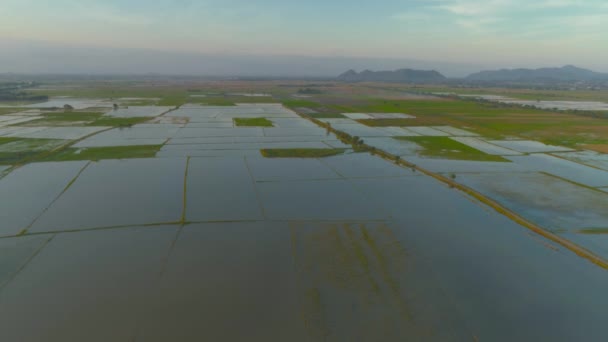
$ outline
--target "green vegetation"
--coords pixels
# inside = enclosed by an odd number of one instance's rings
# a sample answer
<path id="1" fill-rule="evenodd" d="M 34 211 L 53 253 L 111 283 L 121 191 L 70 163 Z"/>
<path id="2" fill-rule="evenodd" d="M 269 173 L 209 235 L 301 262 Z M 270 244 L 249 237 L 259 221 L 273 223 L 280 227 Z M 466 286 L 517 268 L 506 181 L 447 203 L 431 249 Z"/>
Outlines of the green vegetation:
<path id="1" fill-rule="evenodd" d="M 358 112 L 381 113 L 401 113 L 410 114 L 418 116 L 435 115 L 447 115 L 464 114 L 472 116 L 495 116 L 513 112 L 531 114 L 546 113 L 540 110 L 525 108 L 513 108 L 492 103 L 481 103 L 470 101 L 455 99 L 435 99 L 423 100 L 419 99 L 411 100 L 398 100 L 371 99 L 363 101 L 357 102 L 352 105 L 348 104 L 344 105 L 333 105 L 340 112 Z"/>
<path id="2" fill-rule="evenodd" d="M 147 121 L 153 119 L 153 117 L 142 117 L 122 118 L 102 116 L 98 119 L 86 125 L 89 126 L 97 126 L 120 127 L 130 127 L 136 124 L 142 123 Z"/>
<path id="3" fill-rule="evenodd" d="M 297 148 L 295 149 L 265 149 L 261 150 L 261 154 L 267 158 L 321 158 L 333 156 L 345 153 L 345 149 L 324 149 L 302 148 Z"/>
<path id="4" fill-rule="evenodd" d="M 599 141 L 608 135 L 608 120 L 593 117 L 554 112 L 538 109 L 517 107 L 495 103 L 478 102 L 451 98 L 447 99 L 424 99 L 404 100 L 360 99 L 345 99 L 339 102 L 334 100 L 326 106 L 334 112 L 390 112 L 411 114 L 417 117 L 405 121 L 387 122 L 371 122 L 363 119 L 362 124 L 373 125 L 394 124 L 398 125 L 418 126 L 447 125 L 472 131 L 489 138 L 498 139 L 515 136 L 523 138 L 544 141 L 551 141 L 555 143 L 556 139 L 566 141 L 560 145 L 568 144 L 568 139 L 576 138 L 576 142 L 570 144 L 583 145 L 592 145 L 593 149 L 600 151 L 608 148 L 605 141 Z"/>
<path id="5" fill-rule="evenodd" d="M 574 91 L 570 90 L 529 89 L 519 88 L 509 88 L 491 87 L 475 88 L 427 87 L 422 89 L 426 92 L 432 92 L 453 93 L 461 95 L 497 95 L 510 97 L 525 100 L 569 101 L 608 101 L 608 90 L 578 90 Z"/>
<path id="6" fill-rule="evenodd" d="M 44 158 L 44 161 L 63 161 L 86 160 L 90 160 L 94 161 L 106 159 L 122 159 L 145 158 L 151 158 L 155 156 L 162 146 L 163 145 L 143 145 L 139 146 L 124 146 L 110 147 L 76 148 L 69 148 Z"/>
<path id="7" fill-rule="evenodd" d="M 39 119 L 28 122 L 24 124 L 17 124 L 20 126 L 69 126 L 74 125 L 87 124 L 99 119 L 103 115 L 102 113 L 86 112 L 49 112 L 41 114 L 45 117 L 40 119 Z"/>
<path id="8" fill-rule="evenodd" d="M 0 102 L 5 103 L 30 103 L 43 102 L 48 101 L 49 97 L 45 95 L 37 95 L 28 93 L 24 91 L 24 88 L 33 86 L 32 84 L 17 82 L 11 82 L 7 83 L 0 83 Z"/>
<path id="9" fill-rule="evenodd" d="M 22 151 L 20 152 L 0 152 L 0 165 L 13 165 L 22 163 L 25 159 L 35 158 L 42 153 L 39 151 Z"/>
<path id="10" fill-rule="evenodd" d="M 44 118 L 17 125 L 18 126 L 94 126 L 117 127 L 130 127 L 136 124 L 145 122 L 154 118 L 150 117 L 136 117 L 128 118 L 104 116 L 102 113 L 88 112 L 49 112 L 41 114 L 45 117 Z"/>
<path id="11" fill-rule="evenodd" d="M 25 110 L 22 108 L 0 108 L 0 115 L 9 114 L 17 113 L 20 112 Z"/>
<path id="12" fill-rule="evenodd" d="M 99 119 L 104 113 L 88 112 L 48 112 L 43 114 L 45 116 L 44 120 L 53 121 L 91 121 Z"/>
<path id="13" fill-rule="evenodd" d="M 66 140 L 40 139 L 8 138 L 0 138 L 0 164 L 5 165 L 18 164 L 30 159 L 35 159 L 41 155 L 49 151 L 59 147 L 65 144 Z"/>
<path id="14" fill-rule="evenodd" d="M 273 123 L 269 120 L 265 118 L 234 118 L 234 122 L 236 126 L 251 127 L 274 127 Z"/>
<path id="15" fill-rule="evenodd" d="M 505 162 L 509 162 L 509 161 L 499 156 L 490 155 L 470 147 L 447 137 L 397 137 L 394 139 L 409 141 L 413 142 L 423 147 L 425 149 L 420 153 L 424 156 L 458 160 L 483 161 Z"/>
<path id="16" fill-rule="evenodd" d="M 591 149 L 602 152 L 608 151 L 608 120 L 600 118 L 607 113 L 567 113 L 449 97 L 437 98 L 426 95 L 432 92 L 503 95 L 522 99 L 559 100 L 581 100 L 608 101 L 608 90 L 561 90 L 508 88 L 461 88 L 445 86 L 430 86 L 395 84 L 331 84 L 311 85 L 300 82 L 286 82 L 282 84 L 260 81 L 253 84 L 247 81 L 228 82 L 221 85 L 202 82 L 197 84 L 192 81 L 185 85 L 123 80 L 109 82 L 93 81 L 76 82 L 58 81 L 55 88 L 27 88 L 21 89 L 35 95 L 48 96 L 70 96 L 78 98 L 142 98 L 149 101 L 157 97 L 160 105 L 177 106 L 187 103 L 198 103 L 210 105 L 233 105 L 238 102 L 275 102 L 278 98 L 287 107 L 297 110 L 314 118 L 341 118 L 340 113 L 375 112 L 412 114 L 417 118 L 393 122 L 377 120 L 361 123 L 377 126 L 421 126 L 446 125 L 471 131 L 488 138 L 497 139 L 508 137 L 517 137 L 536 140 L 558 145 Z M 294 92 L 308 88 L 315 89 L 322 86 L 323 93 L 300 98 L 293 97 Z M 228 94 L 250 92 L 270 94 L 273 97 L 248 97 Z M 0 109 L 0 113 L 15 112 L 20 109 Z M 92 125 L 116 126 L 107 122 Z M 120 122 L 119 126 L 128 127 L 130 123 Z M 200 94 L 206 97 L 192 97 L 191 94 Z"/>
<path id="17" fill-rule="evenodd" d="M 608 234 L 608 228 L 586 228 L 588 229 L 583 229 L 578 231 L 579 233 L 584 234 L 599 234 L 601 235 Z"/>
<path id="18" fill-rule="evenodd" d="M 189 100 L 187 96 L 183 95 L 166 95 L 161 97 L 161 99 L 158 103 L 159 106 L 180 106 L 184 104 L 189 102 Z"/>
<path id="19" fill-rule="evenodd" d="M 593 145 L 601 146 L 605 146 L 606 150 L 608 150 L 608 137 L 602 137 L 602 138 L 591 136 L 586 134 L 582 135 L 570 135 L 566 136 L 560 135 L 552 137 L 542 139 L 542 142 L 549 145 L 555 145 L 568 147 L 573 148 L 587 148 L 594 149 Z M 598 151 L 602 152 L 606 153 L 606 151 Z"/>

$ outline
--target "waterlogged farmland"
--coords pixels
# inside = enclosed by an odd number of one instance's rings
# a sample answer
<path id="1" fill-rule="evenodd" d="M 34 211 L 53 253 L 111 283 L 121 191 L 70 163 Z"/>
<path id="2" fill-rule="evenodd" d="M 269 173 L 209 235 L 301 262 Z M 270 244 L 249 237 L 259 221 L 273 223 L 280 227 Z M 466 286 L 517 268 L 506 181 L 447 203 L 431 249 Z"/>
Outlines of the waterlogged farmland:
<path id="1" fill-rule="evenodd" d="M 179 85 L 166 89 L 83 87 L 48 93 L 59 108 L 13 108 L 0 114 L 0 254 L 0 341 L 233 341 L 352 341 L 601 340 L 606 336 L 608 272 L 602 260 L 608 258 L 607 173 L 604 154 L 584 149 L 588 140 L 578 145 L 551 144 L 534 136 L 554 138 L 551 123 L 541 127 L 535 123 L 555 120 L 551 113 L 529 109 L 513 112 L 474 104 L 357 85 L 325 85 L 304 100 L 294 96 L 299 83 L 228 82 Z M 498 127 L 499 117 L 521 126 L 511 115 L 533 115 L 535 124 L 518 133 L 508 124 Z M 598 119 L 568 117 L 571 123 L 590 120 L 597 129 L 608 126 Z M 76 110 L 66 110 L 57 96 L 69 96 Z"/>

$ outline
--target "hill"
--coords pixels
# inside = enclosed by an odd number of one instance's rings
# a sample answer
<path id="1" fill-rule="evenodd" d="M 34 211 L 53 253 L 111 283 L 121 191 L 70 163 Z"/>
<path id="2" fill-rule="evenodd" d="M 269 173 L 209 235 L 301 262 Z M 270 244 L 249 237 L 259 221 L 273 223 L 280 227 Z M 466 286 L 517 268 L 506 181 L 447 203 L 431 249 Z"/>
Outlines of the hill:
<path id="1" fill-rule="evenodd" d="M 557 82 L 590 81 L 608 80 L 608 74 L 599 73 L 569 65 L 561 68 L 520 69 L 504 69 L 492 71 L 484 71 L 470 75 L 465 79 L 469 81 L 501 81 L 524 82 L 550 81 Z"/>
<path id="2" fill-rule="evenodd" d="M 374 71 L 366 70 L 360 73 L 353 70 L 350 70 L 338 76 L 338 80 L 348 82 L 388 82 L 411 83 L 435 83 L 447 80 L 447 78 L 437 71 L 431 70 L 400 69 L 393 71 Z"/>

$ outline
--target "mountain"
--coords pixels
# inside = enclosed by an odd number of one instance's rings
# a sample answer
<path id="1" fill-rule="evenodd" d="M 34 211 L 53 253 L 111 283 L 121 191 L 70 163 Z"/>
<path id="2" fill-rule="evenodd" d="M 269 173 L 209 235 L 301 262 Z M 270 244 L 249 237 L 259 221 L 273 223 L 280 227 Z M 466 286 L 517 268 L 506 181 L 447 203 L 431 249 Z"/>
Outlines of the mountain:
<path id="1" fill-rule="evenodd" d="M 438 72 L 433 70 L 428 71 L 424 70 L 403 69 L 392 71 L 374 71 L 366 70 L 360 73 L 353 70 L 350 70 L 338 76 L 338 80 L 342 81 L 351 82 L 375 81 L 382 82 L 418 83 L 433 83 L 445 81 L 447 78 Z"/>
<path id="2" fill-rule="evenodd" d="M 528 82 L 551 81 L 555 82 L 564 81 L 587 81 L 608 80 L 608 74 L 599 73 L 569 65 L 561 68 L 520 69 L 505 69 L 493 71 L 484 71 L 470 75 L 465 79 L 471 81 L 500 81 L 523 82 Z"/>

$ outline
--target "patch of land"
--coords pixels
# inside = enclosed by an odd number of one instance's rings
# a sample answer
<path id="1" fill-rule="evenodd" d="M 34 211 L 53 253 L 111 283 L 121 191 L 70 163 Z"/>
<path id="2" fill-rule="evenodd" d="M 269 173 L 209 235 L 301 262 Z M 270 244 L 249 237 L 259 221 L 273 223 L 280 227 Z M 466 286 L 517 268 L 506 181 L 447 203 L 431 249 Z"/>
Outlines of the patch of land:
<path id="1" fill-rule="evenodd" d="M 150 117 L 139 117 L 125 118 L 109 117 L 103 116 L 96 120 L 86 125 L 89 126 L 100 126 L 107 127 L 105 126 L 114 127 L 130 127 L 140 123 L 143 123 L 154 118 Z"/>
<path id="2" fill-rule="evenodd" d="M 82 126 L 118 127 L 129 127 L 139 123 L 142 123 L 154 118 L 152 117 L 118 117 L 104 116 L 103 113 L 95 112 L 78 112 L 62 111 L 60 112 L 44 112 L 40 113 L 41 118 L 23 123 L 12 125 L 14 126 L 37 127 L 59 127 Z"/>
<path id="3" fill-rule="evenodd" d="M 411 119 L 364 119 L 362 120 L 358 120 L 356 121 L 367 126 L 374 127 L 387 127 L 394 126 L 398 127 L 407 126 L 412 126 Z"/>
<path id="4" fill-rule="evenodd" d="M 44 161 L 67 161 L 88 160 L 95 161 L 107 159 L 125 159 L 148 158 L 152 158 L 157 154 L 163 145 L 144 145 L 142 146 L 126 146 L 104 147 L 76 148 L 69 148 L 57 153 L 44 158 Z"/>
<path id="5" fill-rule="evenodd" d="M 437 158 L 461 160 L 482 161 L 505 162 L 510 162 L 502 157 L 485 153 L 447 137 L 434 136 L 422 136 L 420 137 L 396 137 L 395 139 L 413 142 L 423 147 L 419 154 L 425 156 Z"/>
<path id="6" fill-rule="evenodd" d="M 5 169 L 0 180 L 0 251 L 4 257 L 0 274 L 0 340 L 85 340 L 91 336 L 103 336 L 107 340 L 214 340 L 281 340 L 308 339 L 417 341 L 480 340 L 601 340 L 608 328 L 601 325 L 608 299 L 602 295 L 608 283 L 607 271 L 504 217 L 504 207 L 600 255 L 608 250 L 601 229 L 582 235 L 577 230 L 606 226 L 604 171 L 540 153 L 521 153 L 490 144 L 510 135 L 537 141 L 531 133 L 555 137 L 559 120 L 573 123 L 564 127 L 564 134 L 584 120 L 592 126 L 592 118 L 406 94 L 395 85 L 310 83 L 291 81 L 155 83 L 151 81 L 128 85 L 117 82 L 85 86 L 73 92 L 95 99 L 93 89 L 113 98 L 136 97 L 177 105 L 187 97 L 190 103 L 157 118 L 110 118 L 89 107 L 91 118 L 41 115 L 49 127 L 2 127 L 0 148 L 47 151 L 28 159 L 27 165 Z M 290 99 L 299 89 L 311 89 L 305 108 L 314 109 L 318 125 L 277 104 L 232 105 L 242 101 Z M 368 126 L 335 113 L 399 113 L 417 115 L 403 124 Z M 439 179 L 453 174 L 450 185 L 465 184 L 504 206 L 495 210 L 426 174 L 429 169 Z M 11 134 L 70 137 L 71 145 L 51 154 L 48 146 L 60 142 L 18 138 Z M 235 118 L 255 123 L 254 127 L 234 127 Z M 99 120 L 106 120 L 97 132 L 83 130 Z M 470 146 L 482 146 L 498 155 L 487 154 Z M 276 125 L 257 127 L 261 118 Z M 508 164 L 501 154 L 518 155 Z M 129 108 L 144 116 L 147 108 Z M 40 329 L 22 329 L 24 321 Z M 595 155 L 577 157 L 602 161 Z M 236 325 L 253 329 L 225 329 Z M 577 241 L 570 234 L 585 237 Z"/>
<path id="7" fill-rule="evenodd" d="M 272 127 L 274 126 L 273 122 L 265 118 L 234 118 L 233 121 L 234 119 L 235 126 L 248 127 Z"/>
<path id="8" fill-rule="evenodd" d="M 0 137 L 0 165 L 4 165 L 17 164 L 21 163 L 25 160 L 31 159 L 35 160 L 46 152 L 54 149 L 66 144 L 67 141 L 63 140 L 49 139 L 34 139 L 10 138 Z"/>
<path id="9" fill-rule="evenodd" d="M 345 153 L 345 149 L 317 149 L 297 148 L 292 149 L 264 149 L 260 151 L 262 155 L 267 158 L 321 158 L 333 156 Z"/>

